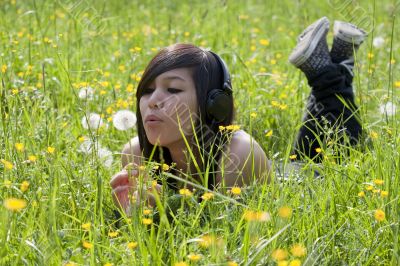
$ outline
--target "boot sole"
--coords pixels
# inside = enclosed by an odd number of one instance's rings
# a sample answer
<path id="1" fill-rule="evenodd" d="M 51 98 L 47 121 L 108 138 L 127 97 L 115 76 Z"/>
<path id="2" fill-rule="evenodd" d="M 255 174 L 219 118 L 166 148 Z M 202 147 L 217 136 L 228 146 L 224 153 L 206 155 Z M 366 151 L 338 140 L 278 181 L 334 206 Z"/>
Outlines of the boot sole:
<path id="1" fill-rule="evenodd" d="M 292 53 L 289 57 L 289 62 L 297 67 L 304 63 L 311 55 L 320 41 L 322 37 L 326 36 L 329 29 L 329 20 L 325 17 L 319 20 L 321 21 L 315 25 L 315 28 L 310 31 L 307 36 L 302 39 L 297 45 Z"/>

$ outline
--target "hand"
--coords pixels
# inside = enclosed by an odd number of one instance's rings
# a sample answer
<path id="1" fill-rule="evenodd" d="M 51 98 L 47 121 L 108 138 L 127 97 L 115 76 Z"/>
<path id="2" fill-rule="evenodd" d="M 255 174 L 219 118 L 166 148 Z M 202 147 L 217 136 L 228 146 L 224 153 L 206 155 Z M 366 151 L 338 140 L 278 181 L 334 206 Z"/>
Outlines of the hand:
<path id="1" fill-rule="evenodd" d="M 133 164 L 129 164 L 121 171 L 114 175 L 111 179 L 110 184 L 112 188 L 112 193 L 113 199 L 115 204 L 121 208 L 128 216 L 130 213 L 130 196 L 136 188 L 136 179 L 140 172 L 136 169 L 132 169 Z"/>

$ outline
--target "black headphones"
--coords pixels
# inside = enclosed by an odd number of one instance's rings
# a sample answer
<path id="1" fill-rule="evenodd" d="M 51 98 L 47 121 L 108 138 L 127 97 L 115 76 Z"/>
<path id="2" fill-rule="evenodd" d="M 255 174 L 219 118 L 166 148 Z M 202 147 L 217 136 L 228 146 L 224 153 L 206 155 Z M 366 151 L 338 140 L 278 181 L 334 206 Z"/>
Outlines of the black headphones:
<path id="1" fill-rule="evenodd" d="M 209 91 L 207 95 L 206 108 L 207 117 L 212 120 L 213 123 L 217 123 L 221 122 L 226 119 L 231 111 L 233 104 L 232 93 L 232 89 L 229 71 L 227 66 L 223 59 L 213 52 L 212 51 L 208 51 L 216 58 L 220 65 L 222 69 L 223 75 L 223 84 L 221 88 L 215 88 Z"/>

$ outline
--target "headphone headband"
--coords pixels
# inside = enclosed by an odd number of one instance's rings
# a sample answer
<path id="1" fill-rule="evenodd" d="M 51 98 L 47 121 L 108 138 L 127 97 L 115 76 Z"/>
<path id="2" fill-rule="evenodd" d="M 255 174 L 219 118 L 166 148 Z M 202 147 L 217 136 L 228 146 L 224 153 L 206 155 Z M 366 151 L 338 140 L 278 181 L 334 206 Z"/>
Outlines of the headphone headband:
<path id="1" fill-rule="evenodd" d="M 215 53 L 211 51 L 209 51 L 216 59 L 219 63 L 222 69 L 223 75 L 223 83 L 222 90 L 223 90 L 231 94 L 232 92 L 231 81 L 229 71 L 227 66 L 225 62 L 220 56 Z"/>

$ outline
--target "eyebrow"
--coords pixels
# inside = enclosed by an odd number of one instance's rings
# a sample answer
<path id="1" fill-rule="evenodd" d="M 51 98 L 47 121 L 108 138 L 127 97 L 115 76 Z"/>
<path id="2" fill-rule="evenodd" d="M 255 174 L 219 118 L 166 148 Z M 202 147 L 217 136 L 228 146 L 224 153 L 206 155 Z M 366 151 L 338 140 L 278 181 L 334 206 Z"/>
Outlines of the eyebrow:
<path id="1" fill-rule="evenodd" d="M 171 80 L 176 79 L 183 81 L 187 81 L 185 79 L 179 76 L 168 76 L 163 79 L 167 80 Z"/>

